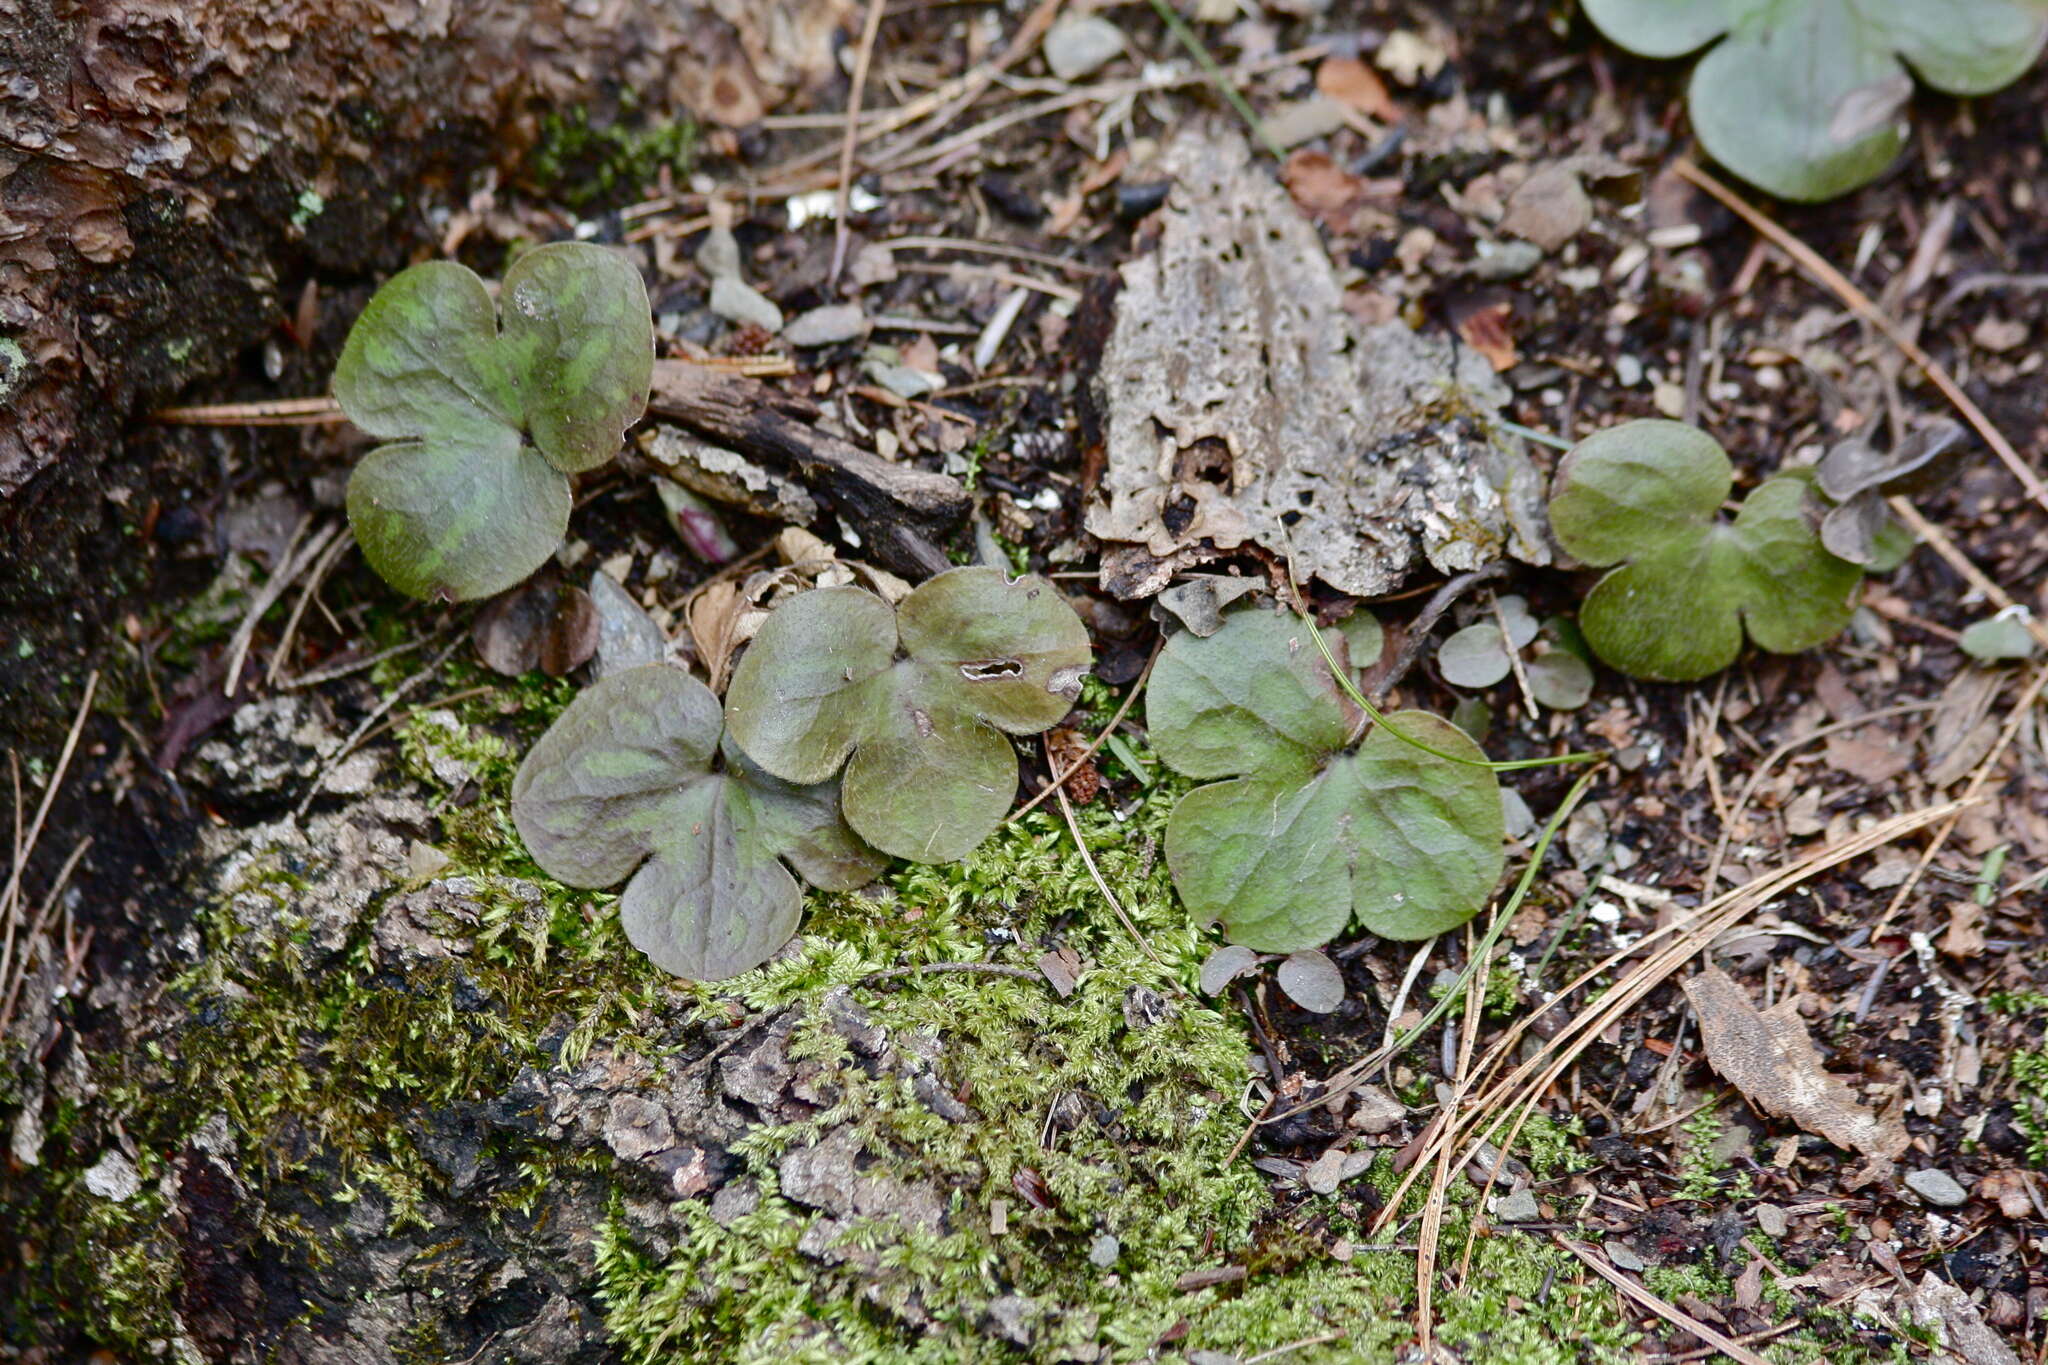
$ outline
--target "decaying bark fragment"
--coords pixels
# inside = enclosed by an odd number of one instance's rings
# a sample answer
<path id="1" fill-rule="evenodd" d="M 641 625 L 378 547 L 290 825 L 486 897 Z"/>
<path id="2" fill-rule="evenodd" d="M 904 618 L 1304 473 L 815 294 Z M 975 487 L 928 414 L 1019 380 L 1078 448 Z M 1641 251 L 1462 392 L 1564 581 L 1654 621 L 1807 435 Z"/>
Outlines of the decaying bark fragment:
<path id="1" fill-rule="evenodd" d="M 921 577 L 949 566 L 933 542 L 961 524 L 972 502 L 963 485 L 949 476 L 891 462 L 814 427 L 818 412 L 808 401 L 756 380 L 683 361 L 656 361 L 649 413 L 732 449 L 803 485 L 834 511 L 861 540 L 864 554 L 892 569 Z"/>
<path id="2" fill-rule="evenodd" d="M 88 435 L 100 408 L 125 409 L 139 392 L 160 394 L 214 368 L 287 312 L 280 273 L 299 273 L 307 257 L 327 273 L 361 269 L 425 226 L 402 211 L 422 181 L 499 157 L 511 163 L 533 144 L 544 111 L 601 105 L 621 90 L 650 118 L 676 111 L 732 126 L 751 125 L 787 94 L 831 79 L 834 36 L 856 12 L 849 0 L 607 0 L 558 6 L 514 0 L 85 0 L 0 0 L 0 500 L 9 498 Z"/>
<path id="3" fill-rule="evenodd" d="M 1088 530 L 1103 541 L 1102 582 L 1126 599 L 1157 593 L 1175 572 L 1252 545 L 1289 559 L 1300 576 L 1361 597 L 1392 591 L 1421 559 L 1443 572 L 1462 572 L 1508 553 L 1534 564 L 1550 561 L 1538 511 L 1539 481 L 1517 444 L 1493 423 L 1506 392 L 1482 357 L 1395 323 L 1366 327 L 1347 314 L 1334 270 L 1313 228 L 1234 134 L 1196 128 L 1178 135 L 1162 161 L 1174 181 L 1156 251 L 1124 267 L 1113 327 L 1090 386 L 1105 444 L 1106 468 L 1087 515 Z"/>

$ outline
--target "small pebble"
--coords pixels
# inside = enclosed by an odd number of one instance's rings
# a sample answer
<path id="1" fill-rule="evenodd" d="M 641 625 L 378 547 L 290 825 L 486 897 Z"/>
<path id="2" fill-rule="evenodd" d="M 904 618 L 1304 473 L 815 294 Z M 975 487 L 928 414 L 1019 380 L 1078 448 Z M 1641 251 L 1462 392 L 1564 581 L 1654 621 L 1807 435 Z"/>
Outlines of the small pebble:
<path id="1" fill-rule="evenodd" d="M 1347 1121 L 1349 1126 L 1366 1135 L 1382 1135 L 1399 1126 L 1406 1116 L 1406 1106 L 1385 1091 L 1376 1087 L 1367 1086 L 1360 1088 L 1355 1097 L 1355 1106 Z"/>
<path id="2" fill-rule="evenodd" d="M 1092 73 L 1124 50 L 1124 40 L 1117 25 L 1098 15 L 1068 15 L 1053 25 L 1043 40 L 1043 49 L 1048 65 L 1054 76 L 1063 81 L 1074 81 Z"/>
<path id="3" fill-rule="evenodd" d="M 738 278 L 741 272 L 741 253 L 736 238 L 728 227 L 715 226 L 708 230 L 695 255 L 696 262 L 705 275 L 714 280 L 725 278 Z"/>
<path id="4" fill-rule="evenodd" d="M 868 327 L 867 319 L 859 306 L 852 304 L 837 304 L 816 308 L 802 314 L 789 322 L 783 334 L 789 345 L 800 347 L 818 347 L 836 344 L 856 339 L 865 333 Z"/>
<path id="5" fill-rule="evenodd" d="M 1494 1200 L 1494 1217 L 1500 1222 L 1521 1223 L 1538 1221 L 1543 1216 L 1534 1192 L 1524 1188 Z"/>
<path id="6" fill-rule="evenodd" d="M 1789 1218 L 1784 1209 L 1772 1204 L 1762 1204 L 1754 1210 L 1759 1228 L 1769 1237 L 1776 1239 L 1784 1237 L 1789 1230 Z"/>
<path id="7" fill-rule="evenodd" d="M 135 1196 L 139 1191 L 141 1183 L 137 1168 L 119 1151 L 109 1151 L 92 1167 L 85 1172 L 83 1182 L 88 1190 L 94 1195 L 117 1202 L 123 1202 Z"/>
<path id="8" fill-rule="evenodd" d="M 1604 1244 L 1604 1249 L 1611 1264 L 1622 1270 L 1641 1272 L 1647 1268 L 1646 1263 L 1640 1255 L 1625 1242 L 1613 1241 Z"/>
<path id="9" fill-rule="evenodd" d="M 1327 96 L 1320 94 L 1284 105 L 1262 121 L 1265 133 L 1275 145 L 1285 149 L 1334 133 L 1345 126 L 1346 108 L 1342 103 Z"/>
<path id="10" fill-rule="evenodd" d="M 1936 1169 L 1924 1169 L 1912 1172 L 1905 1177 L 1904 1184 L 1911 1190 L 1932 1205 L 1943 1208 L 1957 1208 L 1969 1201 L 1968 1191 L 1949 1173 Z"/>
<path id="11" fill-rule="evenodd" d="M 1115 1265 L 1121 1250 L 1119 1240 L 1111 1234 L 1103 1233 L 1094 1238 L 1090 1246 L 1089 1259 L 1097 1268 L 1108 1269 Z"/>
<path id="12" fill-rule="evenodd" d="M 722 275 L 715 280 L 710 294 L 709 307 L 719 316 L 737 324 L 753 323 L 772 333 L 781 331 L 784 321 L 781 308 L 733 275 Z"/>

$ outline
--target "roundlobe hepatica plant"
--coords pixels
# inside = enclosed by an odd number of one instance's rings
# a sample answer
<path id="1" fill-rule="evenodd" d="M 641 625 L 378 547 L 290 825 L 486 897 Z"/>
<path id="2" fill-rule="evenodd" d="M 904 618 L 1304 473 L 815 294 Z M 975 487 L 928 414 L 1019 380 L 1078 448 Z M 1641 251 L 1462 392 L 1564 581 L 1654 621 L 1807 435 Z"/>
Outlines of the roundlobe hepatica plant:
<path id="1" fill-rule="evenodd" d="M 769 771 L 793 783 L 824 783 L 844 766 L 843 801 L 847 822 L 870 844 L 890 854 L 929 864 L 960 859 L 997 827 L 1015 796 L 1018 761 L 1008 736 L 1037 733 L 1057 723 L 1070 708 L 1092 657 L 1085 626 L 1047 580 L 1031 575 L 1009 582 L 995 568 L 969 567 L 942 572 L 913 591 L 896 607 L 857 587 L 820 588 L 786 600 L 771 613 L 738 666 L 728 692 L 728 721 L 741 746 Z"/>
<path id="2" fill-rule="evenodd" d="M 601 465 L 617 454 L 624 431 L 647 406 L 653 350 L 651 313 L 638 271 L 616 251 L 588 244 L 564 243 L 534 248 L 515 261 L 501 285 L 499 310 L 479 276 L 453 261 L 410 267 L 380 288 L 353 327 L 334 375 L 334 395 L 349 419 L 372 436 L 391 439 L 356 465 L 346 498 L 351 525 L 369 563 L 394 587 L 415 597 L 463 600 L 492 595 L 526 578 L 551 554 L 565 532 L 571 503 L 569 475 Z"/>
<path id="3" fill-rule="evenodd" d="M 801 893 L 784 860 L 814 886 L 848 890 L 872 880 L 886 861 L 854 836 L 841 818 L 836 783 L 796 787 L 759 770 L 726 734 L 720 703 L 706 686 L 675 668 L 651 663 L 609 676 L 580 694 L 528 754 L 514 779 L 512 817 L 532 856 L 550 875 L 569 885 L 599 889 L 631 876 L 619 904 L 629 940 L 662 968 L 698 981 L 727 979 L 764 962 L 794 934 L 801 914 Z"/>
<path id="4" fill-rule="evenodd" d="M 1149 734 L 1162 761 L 1192 778 L 1230 778 L 1184 796 L 1167 825 L 1166 855 L 1176 887 L 1197 918 L 1222 922 L 1232 941 L 1263 952 L 1293 952 L 1325 944 L 1351 921 L 1385 938 L 1428 938 L 1471 918 L 1494 888 L 1504 864 L 1504 820 L 1499 786 L 1478 745 L 1446 721 L 1421 711 L 1394 712 L 1359 741 L 1361 714 L 1345 699 L 1305 626 L 1294 617 L 1255 608 L 1237 610 L 1207 639 L 1183 631 L 1168 641 L 1153 672 L 1146 699 Z M 1406 743 L 1389 725 L 1428 748 Z"/>
<path id="5" fill-rule="evenodd" d="M 1643 56 L 1678 57 L 1720 40 L 1697 64 L 1689 87 L 1689 112 L 1701 142 L 1715 158 L 1749 181 L 1785 198 L 1812 201 L 1846 193 L 1880 176 L 1904 146 L 1903 110 L 1914 89 L 1907 65 L 1927 84 L 1950 95 L 1987 95 L 2025 73 L 2048 38 L 2048 5 L 2041 0 L 1583 0 L 1587 15 L 1613 42 Z"/>
<path id="6" fill-rule="evenodd" d="M 1549 509 L 1553 532 L 1565 551 L 1592 567 L 1616 566 L 1597 583 L 1581 607 L 1580 626 L 1599 658 L 1633 677 L 1689 682 L 1729 666 L 1740 652 L 1744 633 L 1769 652 L 1794 653 L 1825 643 L 1848 623 L 1862 570 L 1826 551 L 1807 513 L 1808 480 L 1792 474 L 1770 478 L 1750 493 L 1731 524 L 1720 519 L 1718 510 L 1732 488 L 1731 462 L 1716 440 L 1683 423 L 1647 419 L 1598 432 L 1570 450 L 1558 467 Z"/>

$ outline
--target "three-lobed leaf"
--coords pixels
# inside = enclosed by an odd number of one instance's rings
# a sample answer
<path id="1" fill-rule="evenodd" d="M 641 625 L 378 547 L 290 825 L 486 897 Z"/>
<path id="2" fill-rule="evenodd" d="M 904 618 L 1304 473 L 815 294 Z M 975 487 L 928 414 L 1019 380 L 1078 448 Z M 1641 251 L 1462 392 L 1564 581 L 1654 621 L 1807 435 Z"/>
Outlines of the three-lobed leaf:
<path id="1" fill-rule="evenodd" d="M 793 936 L 801 914 L 801 892 L 784 861 L 821 889 L 852 889 L 879 873 L 885 861 L 859 841 L 843 821 L 833 783 L 799 787 L 762 772 L 726 734 L 719 700 L 701 682 L 667 665 L 650 663 L 610 675 L 578 695 L 524 759 L 513 783 L 512 819 L 533 858 L 552 877 L 577 887 L 604 888 L 632 876 L 620 899 L 621 920 L 630 941 L 658 965 L 682 978 L 724 980 L 761 964 Z"/>
<path id="2" fill-rule="evenodd" d="M 2048 8 L 2038 0 L 1583 0 L 1587 15 L 1612 41 L 1643 56 L 1678 57 L 1720 40 L 1696 65 L 1689 88 L 1689 111 L 1701 142 L 1715 158 L 1754 184 L 1788 199 L 1814 201 L 1846 193 L 1880 176 L 1904 145 L 1903 109 L 1913 93 L 1908 67 L 1933 88 L 1955 95 L 1989 94 L 2024 74 L 2048 39 Z"/>
<path id="3" fill-rule="evenodd" d="M 1394 940 L 1428 938 L 1471 918 L 1497 882 L 1504 861 L 1502 808 L 1498 786 L 1475 742 L 1443 719 L 1418 711 L 1396 712 L 1354 747 L 1349 742 L 1361 716 L 1343 696 L 1304 625 L 1292 617 L 1258 609 L 1227 614 L 1222 629 L 1207 639 L 1184 633 L 1171 637 L 1160 656 L 1146 694 L 1148 732 L 1162 761 L 1191 777 L 1230 777 L 1184 796 L 1166 826 L 1166 860 L 1183 900 L 1201 920 L 1222 922 L 1232 941 L 1260 951 L 1290 953 L 1320 946 L 1355 921 L 1369 931 Z M 1433 749 L 1468 761 L 1441 758 L 1402 740 L 1389 726 Z"/>
<path id="4" fill-rule="evenodd" d="M 619 253 L 585 243 L 558 243 L 529 250 L 507 271 L 496 308 L 482 279 L 459 263 L 429 262 L 402 271 L 377 292 L 352 329 L 334 374 L 333 391 L 345 414 L 368 434 L 393 441 L 362 459 L 351 477 L 347 500 L 351 524 L 367 560 L 393 587 L 416 597 L 464 600 L 491 595 L 523 580 L 551 554 L 566 530 L 571 498 L 568 476 L 609 460 L 647 402 L 653 351 L 651 312 L 638 271 Z"/>
<path id="5" fill-rule="evenodd" d="M 1728 456 L 1712 438 L 1682 422 L 1632 421 L 1594 434 L 1568 452 L 1557 471 L 1550 508 L 1553 531 L 1565 551 L 1592 567 L 1611 567 L 1582 604 L 1580 624 L 1593 651 L 1606 663 L 1634 676 L 1663 681 L 1692 681 L 1729 666 L 1740 652 L 1744 631 L 1761 647 L 1775 653 L 1795 653 L 1828 641 L 1846 625 L 1862 571 L 1825 550 L 1806 515 L 1807 482 L 1793 475 L 1769 479 L 1750 494 L 1732 523 L 1721 521 L 1717 511 L 1733 486 Z"/>
<path id="6" fill-rule="evenodd" d="M 847 821 L 875 848 L 916 861 L 935 863 L 961 859 L 998 826 L 1016 794 L 1017 759 L 1007 735 L 1033 734 L 1055 725 L 1070 709 L 1092 656 L 1086 626 L 1046 579 L 1028 575 L 1011 582 L 993 568 L 969 567 L 942 572 L 913 591 L 895 608 L 862 588 L 817 588 L 784 601 L 771 613 L 737 667 L 728 694 L 728 719 L 742 746 L 769 770 L 793 782 L 824 782 L 844 765 L 843 800 Z"/>

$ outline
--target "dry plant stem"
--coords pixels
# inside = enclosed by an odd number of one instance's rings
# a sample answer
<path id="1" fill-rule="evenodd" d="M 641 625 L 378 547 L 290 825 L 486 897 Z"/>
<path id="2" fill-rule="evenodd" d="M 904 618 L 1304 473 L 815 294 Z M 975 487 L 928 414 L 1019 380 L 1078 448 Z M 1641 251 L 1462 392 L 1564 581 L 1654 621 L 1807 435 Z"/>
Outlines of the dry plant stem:
<path id="1" fill-rule="evenodd" d="M 38 843 L 47 817 L 66 775 L 91 707 L 100 677 L 100 671 L 96 669 L 89 675 L 80 705 L 60 752 L 58 761 L 25 837 L 19 833 L 21 794 L 17 768 L 15 791 L 15 816 L 17 824 L 16 858 L 4 891 L 0 891 L 0 917 L 5 917 L 11 941 L 25 868 Z"/>
<path id="2" fill-rule="evenodd" d="M 1102 748 L 1129 713 L 1136 699 L 1142 692 L 1164 644 L 1164 635 L 1154 646 L 1143 669 L 1109 722 L 1083 752 L 1051 779 L 1048 785 L 1010 815 L 1005 823 L 1016 823 L 1063 785 Z"/>
<path id="3" fill-rule="evenodd" d="M 828 285 L 836 285 L 844 266 L 851 229 L 848 219 L 849 201 L 859 131 L 861 108 L 874 49 L 887 0 L 869 0 L 852 76 L 845 119 L 845 130 L 840 153 L 836 199 L 834 247 L 827 279 Z"/>
<path id="4" fill-rule="evenodd" d="M 1509 566 L 1503 561 L 1494 561 L 1475 570 L 1456 576 L 1439 587 L 1407 629 L 1401 648 L 1383 676 L 1376 681 L 1369 695 L 1375 705 L 1380 705 L 1414 665 L 1429 642 L 1434 627 L 1462 595 L 1481 583 L 1506 576 Z"/>
<path id="5" fill-rule="evenodd" d="M 1097 277 L 1111 274 L 1107 269 L 1000 242 L 985 242 L 941 236 L 907 236 L 874 243 L 879 247 L 892 253 L 903 250 L 950 251 L 988 255 L 1041 265 L 1084 277 Z"/>
<path id="6" fill-rule="evenodd" d="M 256 595 L 233 637 L 228 654 L 226 674 L 223 683 L 223 695 L 232 699 L 237 690 L 246 659 L 263 616 L 327 549 L 341 530 L 342 522 L 330 523 L 302 544 L 300 539 L 310 522 L 309 516 L 301 519 L 281 563 Z"/>
<path id="7" fill-rule="evenodd" d="M 1001 55 L 962 78 L 958 92 L 922 126 L 908 134 L 904 141 L 907 146 L 915 146 L 935 135 L 976 102 L 998 76 L 1020 63 L 1034 51 L 1055 20 L 1065 0 L 1042 0 L 1019 27 Z"/>
<path id="8" fill-rule="evenodd" d="M 2011 709 L 1994 746 L 1977 767 L 1958 804 L 1959 808 L 1940 828 L 1871 931 L 1868 941 L 1873 942 L 1891 923 L 1958 825 L 1962 808 L 1975 803 L 1990 777 L 2012 744 L 2028 713 L 2048 685 L 2048 663 L 2038 669 Z"/>
<path id="9" fill-rule="evenodd" d="M 1437 1272 L 1437 1256 L 1445 1203 L 1453 1169 L 1451 1144 L 1440 1146 L 1423 1210 L 1419 1235 L 1416 1269 L 1417 1309 L 1416 1323 L 1422 1358 L 1431 1360 L 1434 1328 L 1433 1296 Z M 1464 1021 L 1451 1080 L 1451 1094 L 1438 1119 L 1448 1129 L 1454 1126 L 1466 1091 L 1475 1042 L 1479 1029 L 1492 936 L 1475 957 L 1468 923 L 1465 931 L 1468 966 Z M 1475 1207 L 1475 1227 L 1479 1211 Z"/>
<path id="10" fill-rule="evenodd" d="M 393 709 L 420 684 L 435 675 L 455 650 L 466 638 L 466 632 L 458 632 L 453 640 L 437 654 L 429 664 L 400 683 L 351 733 L 330 759 L 321 765 L 292 815 L 295 820 L 302 819 L 319 793 L 327 777 L 354 751 L 381 719 Z"/>
<path id="11" fill-rule="evenodd" d="M 1472 1108 L 1473 1120 L 1432 1139 L 1432 1150 L 1419 1154 L 1418 1163 L 1391 1195 L 1373 1230 L 1377 1231 L 1390 1220 L 1419 1169 L 1420 1157 L 1434 1155 L 1434 1144 L 1456 1144 L 1475 1132 L 1468 1154 L 1509 1123 L 1518 1107 L 1524 1119 L 1550 1086 L 1610 1024 L 1618 1020 L 1719 935 L 1751 912 L 1823 871 L 1893 842 L 1961 811 L 1974 802 L 1949 802 L 1901 815 L 1813 852 L 1711 900 L 1685 920 L 1671 921 L 1585 970 L 1556 994 L 1561 1000 L 1652 946 L 1656 950 L 1636 964 L 1599 1001 L 1567 1022 L 1563 1030 L 1478 1096 Z M 1536 1015 L 1520 1018 L 1497 1039 L 1479 1065 L 1482 1076 L 1497 1071 L 1514 1053 Z M 1501 1115 L 1479 1132 L 1479 1119 L 1489 1114 Z"/>
<path id="12" fill-rule="evenodd" d="M 1786 253 L 1858 315 L 1885 335 L 1908 359 L 1918 366 L 1995 452 L 2029 494 L 2044 510 L 2048 510 L 2048 486 L 1946 370 L 1857 286 L 1810 247 L 1775 222 L 1764 216 L 1727 186 L 1682 156 L 1672 164 L 1675 172 L 1715 198 Z"/>
<path id="13" fill-rule="evenodd" d="M 1726 812 L 1708 872 L 1701 885 L 1711 892 L 1716 886 L 1732 837 L 1734 824 L 1741 819 L 1760 784 L 1777 763 L 1796 750 L 1833 734 L 1894 717 L 1935 709 L 1940 704 L 1934 700 L 1898 704 L 1822 726 L 1811 733 L 1785 741 L 1772 750 L 1753 770 L 1734 803 Z"/>
<path id="14" fill-rule="evenodd" d="M 282 632 L 265 676 L 266 684 L 274 686 L 279 682 L 290 647 L 303 616 L 327 576 L 343 554 L 355 543 L 352 537 L 339 537 L 333 539 L 315 564 L 298 598 Z"/>
<path id="15" fill-rule="evenodd" d="M 1497 594 L 1489 593 L 1489 608 L 1500 632 L 1514 678 L 1531 718 L 1541 717 L 1542 709 L 1533 693 L 1520 651 L 1514 643 L 1505 611 Z"/>
<path id="16" fill-rule="evenodd" d="M 1771 1365 L 1765 1358 L 1724 1334 L 1686 1314 L 1628 1278 L 1591 1247 L 1554 1234 L 1557 1243 L 1578 1257 L 1593 1270 L 1642 1307 L 1708 1343 L 1721 1353 L 1743 1365 Z"/>
<path id="17" fill-rule="evenodd" d="M 1163 971 L 1167 970 L 1166 965 L 1139 931 L 1102 876 L 1086 843 L 1063 785 L 1056 785 L 1053 789 L 1078 851 L 1092 879 L 1125 929 L 1148 958 Z M 1169 972 L 1169 979 L 1178 991 L 1186 990 Z M 1051 762 L 1049 747 L 1046 751 L 1049 767 Z"/>
<path id="18" fill-rule="evenodd" d="M 162 408 L 150 414 L 153 421 L 168 424 L 235 426 L 306 425 L 346 421 L 336 401 L 324 395 L 304 398 Z"/>
<path id="19" fill-rule="evenodd" d="M 1895 514 L 1969 584 L 2001 610 L 2018 605 L 2009 593 L 1986 575 L 1956 547 L 1950 537 L 1937 525 L 1927 520 L 1909 500 L 1903 497 L 1894 497 L 1887 500 Z M 2027 613 L 2021 619 L 2030 636 L 2044 649 L 2048 649 L 2048 624 Z"/>
<path id="20" fill-rule="evenodd" d="M 5 1037 L 13 1017 L 20 993 L 26 982 L 36 941 L 43 936 L 52 913 L 77 866 L 94 844 L 93 836 L 88 835 L 81 839 L 63 864 L 44 899 L 33 924 L 22 937 L 19 971 L 13 971 L 9 960 L 14 944 L 12 935 L 13 921 L 9 922 L 9 936 L 4 951 L 0 951 L 0 985 L 4 985 L 4 998 L 0 998 L 0 1037 Z"/>

